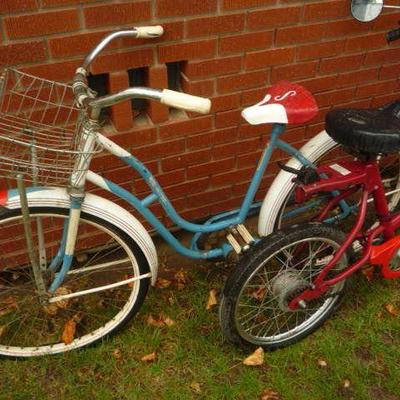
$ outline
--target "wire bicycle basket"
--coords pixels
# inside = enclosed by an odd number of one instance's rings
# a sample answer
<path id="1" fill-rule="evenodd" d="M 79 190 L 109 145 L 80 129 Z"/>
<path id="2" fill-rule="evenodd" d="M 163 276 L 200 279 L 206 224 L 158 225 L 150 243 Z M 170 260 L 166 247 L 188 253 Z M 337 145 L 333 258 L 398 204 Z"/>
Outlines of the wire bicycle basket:
<path id="1" fill-rule="evenodd" d="M 0 177 L 15 179 L 17 175 L 23 175 L 24 180 L 32 182 L 36 185 L 55 185 L 68 186 L 72 174 L 84 174 L 88 168 L 88 162 L 82 162 L 82 158 L 87 159 L 102 150 L 98 145 L 90 152 L 84 151 L 86 111 L 78 108 L 74 104 L 72 86 L 40 78 L 9 68 L 0 75 Z M 84 169 L 79 169 L 78 165 L 85 165 Z"/>

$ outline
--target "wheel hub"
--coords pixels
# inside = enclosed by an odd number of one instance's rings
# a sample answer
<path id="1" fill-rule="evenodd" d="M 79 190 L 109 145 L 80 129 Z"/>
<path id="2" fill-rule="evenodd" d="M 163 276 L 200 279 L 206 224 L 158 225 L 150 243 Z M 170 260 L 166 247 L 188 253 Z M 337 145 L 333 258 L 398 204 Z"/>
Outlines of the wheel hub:
<path id="1" fill-rule="evenodd" d="M 278 303 L 281 310 L 286 311 L 297 311 L 290 309 L 289 304 L 292 299 L 296 297 L 311 286 L 309 284 L 305 279 L 301 277 L 299 271 L 292 269 L 288 269 L 274 277 L 271 283 L 272 292 L 277 298 Z"/>

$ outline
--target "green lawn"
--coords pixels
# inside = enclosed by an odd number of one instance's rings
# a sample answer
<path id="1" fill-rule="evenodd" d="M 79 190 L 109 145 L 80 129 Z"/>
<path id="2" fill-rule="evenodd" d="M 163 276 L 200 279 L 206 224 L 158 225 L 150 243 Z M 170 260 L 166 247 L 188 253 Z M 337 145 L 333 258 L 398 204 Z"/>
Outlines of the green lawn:
<path id="1" fill-rule="evenodd" d="M 337 314 L 312 336 L 291 347 L 266 354 L 264 366 L 249 367 L 242 364 L 245 353 L 224 341 L 218 325 L 217 308 L 207 311 L 206 306 L 209 289 L 221 287 L 230 267 L 225 265 L 204 264 L 193 268 L 191 260 L 184 260 L 190 281 L 179 291 L 174 284 L 165 289 L 152 289 L 140 313 L 124 331 L 96 347 L 58 356 L 22 361 L 0 360 L 1 387 L 0 399 L 148 399 L 259 399 L 262 392 L 268 388 L 278 393 L 280 399 L 306 400 L 315 399 L 374 399 L 391 400 L 400 399 L 400 317 L 391 316 L 383 306 L 389 302 L 400 309 L 400 282 L 388 282 L 378 279 L 370 284 L 360 273 Z M 161 312 L 176 321 L 172 327 L 156 327 L 146 324 L 149 313 L 155 316 Z M 141 362 L 141 357 L 154 351 L 158 354 L 155 362 Z M 327 361 L 327 367 L 318 366 L 318 360 Z M 351 382 L 348 388 L 342 387 L 346 378 Z M 169 267 L 175 267 L 175 261 L 170 261 Z"/>

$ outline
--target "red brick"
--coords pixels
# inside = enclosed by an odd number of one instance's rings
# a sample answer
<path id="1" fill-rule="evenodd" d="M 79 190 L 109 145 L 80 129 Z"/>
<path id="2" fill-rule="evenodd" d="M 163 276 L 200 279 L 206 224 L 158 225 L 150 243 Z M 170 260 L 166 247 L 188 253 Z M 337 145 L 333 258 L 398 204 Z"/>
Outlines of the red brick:
<path id="1" fill-rule="evenodd" d="M 400 87 L 400 83 L 396 80 L 388 81 L 374 83 L 358 87 L 356 93 L 356 97 L 361 98 L 366 97 L 370 97 L 389 93 L 393 91 L 399 91 Z"/>
<path id="2" fill-rule="evenodd" d="M 320 68 L 321 73 L 329 73 L 341 71 L 347 71 L 357 69 L 361 67 L 364 57 L 363 55 L 352 55 L 350 56 L 339 57 L 334 59 L 326 59 L 321 61 Z"/>
<path id="3" fill-rule="evenodd" d="M 329 75 L 331 76 L 326 76 L 309 79 L 300 82 L 298 83 L 302 85 L 305 87 L 311 92 L 315 94 L 324 91 L 328 90 L 333 89 L 337 86 L 338 79 L 337 75 Z"/>
<path id="4" fill-rule="evenodd" d="M 149 68 L 147 85 L 150 87 L 163 89 L 168 87 L 167 70 L 166 65 L 161 66 Z M 157 101 L 150 101 L 149 103 L 148 112 L 149 116 L 154 123 L 159 123 L 168 120 L 169 114 L 169 108 Z"/>
<path id="5" fill-rule="evenodd" d="M 24 12 L 38 9 L 38 0 L 1 0 L 0 5 L 0 14 L 8 14 L 16 12 Z"/>
<path id="6" fill-rule="evenodd" d="M 62 11 L 58 11 L 11 17 L 6 17 L 4 20 L 8 37 L 12 39 L 44 35 L 62 32 L 68 32 L 76 30 L 79 28 L 79 22 L 77 10 L 64 10 Z"/>
<path id="7" fill-rule="evenodd" d="M 287 7 L 283 8 L 279 8 L 249 12 L 248 17 L 248 21 L 247 25 L 249 29 L 264 29 L 268 26 L 270 27 L 274 27 L 286 25 L 294 25 L 299 21 L 301 12 L 301 7 Z"/>
<path id="8" fill-rule="evenodd" d="M 270 47 L 272 45 L 273 37 L 273 31 L 268 31 L 264 32 L 250 33 L 232 36 L 224 37 L 220 38 L 219 49 L 220 53 L 240 53 L 244 51 L 250 50 Z"/>
<path id="9" fill-rule="evenodd" d="M 205 40 L 193 42 L 188 42 L 170 45 L 160 46 L 158 50 L 158 56 L 160 62 L 166 62 L 187 60 L 194 59 L 205 58 L 209 58 L 215 55 L 216 49 L 216 39 L 210 40 Z"/>
<path id="10" fill-rule="evenodd" d="M 100 31 L 102 32 L 85 33 L 81 33 L 74 35 L 65 35 L 60 37 L 52 38 L 48 39 L 49 46 L 51 54 L 54 58 L 66 57 L 83 54 L 87 54 L 102 38 L 109 31 Z M 106 49 L 115 48 L 116 44 L 115 42 Z"/>
<path id="11" fill-rule="evenodd" d="M 222 200 L 226 200 L 232 197 L 232 188 L 224 188 L 226 189 L 215 190 L 197 194 L 196 195 L 188 196 L 187 203 L 189 207 L 196 207 L 214 203 L 218 202 Z"/>
<path id="12" fill-rule="evenodd" d="M 238 32 L 243 30 L 244 26 L 245 16 L 244 14 L 233 14 L 231 15 L 227 15 L 211 17 L 206 17 L 194 19 L 187 21 L 187 36 L 190 37 L 205 35 L 208 36 L 215 34 L 234 32 Z"/>
<path id="13" fill-rule="evenodd" d="M 394 48 L 390 48 L 388 49 L 374 51 L 372 51 L 366 54 L 364 64 L 368 66 L 375 65 L 380 65 L 390 63 L 394 63 L 398 61 L 400 61 L 400 52 L 398 49 Z"/>
<path id="14" fill-rule="evenodd" d="M 99 1 L 97 0 L 42 0 L 42 6 L 45 7 L 52 7 L 64 5 L 65 6 L 69 5 L 73 5 L 89 3 L 93 3 Z"/>
<path id="15" fill-rule="evenodd" d="M 212 125 L 212 118 L 209 114 L 207 116 L 196 118 L 180 121 L 170 121 L 166 124 L 161 125 L 159 130 L 161 139 L 167 138 L 171 138 L 187 136 L 192 134 L 199 133 L 211 129 Z"/>
<path id="16" fill-rule="evenodd" d="M 150 1 L 136 1 L 133 3 L 122 3 L 106 5 L 98 5 L 91 7 L 84 8 L 85 25 L 90 28 L 102 26 L 112 26 L 129 24 L 133 27 L 133 22 L 148 20 L 151 16 L 151 6 Z"/>
<path id="17" fill-rule="evenodd" d="M 224 93 L 233 92 L 241 90 L 265 85 L 269 76 L 268 71 L 256 71 L 258 72 L 253 72 L 238 74 L 233 76 L 223 77 L 219 78 L 217 82 L 217 89 L 219 93 Z"/>
<path id="18" fill-rule="evenodd" d="M 224 0 L 223 3 L 223 8 L 226 10 L 243 9 L 247 9 L 253 7 L 267 6 L 276 4 L 276 0 Z"/>
<path id="19" fill-rule="evenodd" d="M 217 7 L 217 2 L 214 0 L 200 0 L 202 1 L 194 0 L 157 0 L 157 16 L 161 17 L 178 16 L 194 15 L 199 14 L 204 14 L 216 11 Z"/>
<path id="20" fill-rule="evenodd" d="M 398 77 L 400 68 L 400 64 L 395 64 L 393 65 L 389 65 L 383 66 L 380 68 L 379 75 L 379 79 L 381 80 L 394 78 Z"/>
<path id="21" fill-rule="evenodd" d="M 310 62 L 304 63 L 299 63 L 291 65 L 273 68 L 271 76 L 271 82 L 277 82 L 281 80 L 293 80 L 304 79 L 310 77 L 314 77 L 316 73 L 318 65 L 318 61 L 314 61 Z"/>
<path id="22" fill-rule="evenodd" d="M 364 24 L 360 23 L 353 19 L 352 20 L 329 22 L 324 25 L 324 38 L 345 37 L 349 37 L 352 35 L 366 33 L 369 31 L 369 24 Z"/>
<path id="23" fill-rule="evenodd" d="M 386 41 L 385 35 L 379 34 L 368 35 L 364 35 L 360 37 L 348 38 L 346 44 L 346 49 L 345 47 L 346 52 L 364 52 L 370 49 L 373 49 L 381 47 L 385 47 Z"/>
<path id="24" fill-rule="evenodd" d="M 131 101 L 125 101 L 111 107 L 111 114 L 113 123 L 116 129 L 120 131 L 129 129 L 133 127 L 133 114 L 131 105 Z M 122 72 L 114 72 L 109 74 L 109 93 L 115 93 L 125 89 L 129 87 L 128 73 L 124 71 Z"/>
<path id="25" fill-rule="evenodd" d="M 370 107 L 379 107 L 385 105 L 394 101 L 398 100 L 398 93 L 394 93 L 390 94 L 387 94 L 373 98 L 371 102 Z"/>
<path id="26" fill-rule="evenodd" d="M 216 128 L 221 128 L 230 126 L 234 126 L 238 125 L 241 121 L 241 117 L 240 110 L 230 110 L 232 111 L 228 111 L 217 113 L 215 116 L 215 124 Z"/>
<path id="27" fill-rule="evenodd" d="M 211 99 L 212 103 L 212 107 L 211 112 L 214 112 L 230 110 L 239 107 L 240 103 L 241 94 L 239 93 L 234 93 L 236 94 L 232 94 L 221 96 L 215 97 Z"/>
<path id="28" fill-rule="evenodd" d="M 147 161 L 148 160 L 155 160 L 168 155 L 178 154 L 184 151 L 185 144 L 183 139 L 149 145 L 144 147 L 135 149 L 135 154 L 139 159 Z"/>
<path id="29" fill-rule="evenodd" d="M 197 81 L 193 81 L 187 78 L 185 74 L 181 73 L 181 81 L 182 91 L 186 93 L 204 97 L 209 97 L 213 95 L 215 86 L 215 80 L 213 79 Z"/>
<path id="30" fill-rule="evenodd" d="M 23 72 L 24 72 L 50 80 L 71 82 L 71 81 L 76 70 L 81 64 L 83 62 L 80 60 L 76 60 L 72 61 L 64 62 L 32 66 L 22 68 Z"/>
<path id="31" fill-rule="evenodd" d="M 230 158 L 211 162 L 205 163 L 207 164 L 196 165 L 188 167 L 187 172 L 187 179 L 195 179 L 201 177 L 213 175 L 233 169 L 235 165 L 235 157 Z"/>
<path id="32" fill-rule="evenodd" d="M 103 131 L 109 139 L 113 141 L 120 146 L 124 148 L 129 150 L 135 147 L 142 146 L 153 143 L 157 141 L 157 132 L 156 128 L 152 127 L 146 127 L 148 128 L 142 126 L 138 127 L 137 126 L 130 130 L 122 133 L 118 132 L 118 133 L 111 127 L 107 127 L 103 129 Z"/>
<path id="33" fill-rule="evenodd" d="M 187 148 L 190 149 L 206 148 L 206 147 L 210 148 L 213 146 L 218 144 L 231 142 L 236 140 L 237 136 L 237 129 L 235 126 L 234 128 L 216 129 L 211 131 L 204 134 L 192 136 L 187 139 Z M 225 156 L 229 158 L 229 155 Z"/>
<path id="34" fill-rule="evenodd" d="M 335 56 L 340 54 L 343 52 L 346 42 L 345 40 L 335 40 L 337 41 L 332 41 L 321 43 L 316 43 L 303 46 L 298 48 L 298 60 L 303 61 L 318 59 Z"/>
<path id="35" fill-rule="evenodd" d="M 204 191 L 208 188 L 209 184 L 209 178 L 202 178 L 195 181 L 185 182 L 181 184 L 169 187 L 165 189 L 166 194 L 170 199 L 177 198 L 182 196 L 196 193 L 200 193 Z"/>
<path id="36" fill-rule="evenodd" d="M 288 44 L 310 42 L 319 41 L 321 37 L 323 37 L 325 30 L 325 24 L 320 24 L 316 25 L 298 26 L 293 26 L 285 28 L 278 28 L 276 35 L 275 41 L 277 45 L 283 45 Z"/>
<path id="37" fill-rule="evenodd" d="M 307 21 L 323 20 L 325 21 L 329 19 L 345 17 L 349 16 L 349 5 L 347 0 L 335 0 L 333 1 L 320 3 L 310 4 L 306 4 L 304 7 L 304 19 Z"/>
<path id="38" fill-rule="evenodd" d="M 245 68 L 249 70 L 258 69 L 269 67 L 277 65 L 286 64 L 290 63 L 294 61 L 295 53 L 295 48 L 281 48 L 279 49 L 274 49 L 256 52 L 246 54 L 245 59 Z"/>
<path id="39" fill-rule="evenodd" d="M 355 88 L 345 88 L 347 89 L 336 90 L 334 91 L 317 94 L 315 97 L 317 104 L 321 107 L 329 106 L 333 105 L 334 106 L 338 104 L 345 103 L 351 101 L 354 97 L 355 92 Z"/>
<path id="40" fill-rule="evenodd" d="M 392 29 L 397 25 L 399 17 L 398 13 L 394 12 L 390 13 L 386 13 L 382 14 L 375 20 L 370 24 L 367 25 L 372 25 L 373 30 L 376 31 L 385 31 L 385 32 Z"/>
<path id="41" fill-rule="evenodd" d="M 343 72 L 338 75 L 337 83 L 337 87 L 353 86 L 359 84 L 364 84 L 378 79 L 379 71 L 379 67 L 374 67 L 376 68 L 372 68 L 364 70 L 359 69 L 355 71 L 349 72 Z"/>
<path id="42" fill-rule="evenodd" d="M 242 56 L 235 56 L 231 57 L 219 58 L 216 59 L 196 61 L 189 61 L 183 66 L 183 70 L 186 76 L 190 78 L 210 77 L 213 76 L 225 75 L 237 72 L 241 69 L 242 60 Z"/>
<path id="43" fill-rule="evenodd" d="M 238 182 L 249 181 L 253 175 L 255 170 L 255 166 L 241 170 L 237 169 L 235 171 L 224 173 L 217 175 L 211 177 L 211 187 L 220 187 L 238 183 Z"/>
<path id="44" fill-rule="evenodd" d="M 200 150 L 198 151 L 193 151 L 189 153 L 180 154 L 179 156 L 176 156 L 162 159 L 161 163 L 163 171 L 168 171 L 185 167 L 192 165 L 208 162 L 211 158 L 210 150 Z"/>
<path id="45" fill-rule="evenodd" d="M 46 55 L 45 46 L 43 41 L 34 41 L 32 42 L 16 43 L 10 44 L 0 45 L 0 67 L 11 66 L 15 66 L 19 64 L 37 62 L 46 60 Z"/>
<path id="46" fill-rule="evenodd" d="M 244 106 L 254 105 L 260 101 L 265 97 L 267 88 L 270 86 L 266 84 L 267 85 L 264 85 L 260 88 L 243 91 L 242 92 L 241 105 Z"/>
<path id="47" fill-rule="evenodd" d="M 113 54 L 100 55 L 94 62 L 91 67 L 91 71 L 95 74 L 107 73 L 111 71 L 116 71 L 127 70 L 133 68 L 139 67 L 148 66 L 153 64 L 153 51 L 149 47 L 144 49 L 134 50 Z"/>

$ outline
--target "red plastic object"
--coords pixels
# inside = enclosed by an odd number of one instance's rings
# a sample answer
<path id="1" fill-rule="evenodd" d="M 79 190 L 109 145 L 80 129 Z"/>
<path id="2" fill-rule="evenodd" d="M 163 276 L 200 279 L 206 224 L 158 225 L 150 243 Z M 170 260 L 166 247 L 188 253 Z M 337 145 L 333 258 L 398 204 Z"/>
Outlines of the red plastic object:
<path id="1" fill-rule="evenodd" d="M 5 206 L 7 202 L 8 198 L 8 190 L 0 190 L 0 206 Z"/>
<path id="2" fill-rule="evenodd" d="M 381 267 L 381 272 L 384 278 L 388 279 L 392 279 L 400 277 L 400 271 L 393 271 L 390 267 L 390 263 L 394 256 L 395 257 L 397 252 L 400 248 L 400 235 L 399 235 L 386 242 L 380 245 L 376 245 L 372 246 L 370 261 L 371 265 L 376 265 Z"/>
<path id="3" fill-rule="evenodd" d="M 297 124 L 304 123 L 314 118 L 318 112 L 318 106 L 312 94 L 306 89 L 300 85 L 286 81 L 280 81 L 268 90 L 265 100 L 259 105 L 270 104 L 281 104 L 285 109 L 287 114 L 288 124 Z"/>

